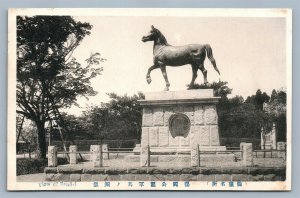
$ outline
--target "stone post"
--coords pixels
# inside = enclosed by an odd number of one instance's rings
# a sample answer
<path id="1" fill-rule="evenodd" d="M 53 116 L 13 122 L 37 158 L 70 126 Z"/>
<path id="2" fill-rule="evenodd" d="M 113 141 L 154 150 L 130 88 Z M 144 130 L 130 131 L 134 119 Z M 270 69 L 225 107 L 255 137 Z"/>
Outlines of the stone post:
<path id="1" fill-rule="evenodd" d="M 142 168 L 144 166 L 145 166 L 149 167 L 150 165 L 150 146 L 148 145 L 144 146 L 141 148 L 141 160 L 140 160 Z"/>
<path id="2" fill-rule="evenodd" d="M 48 167 L 56 167 L 57 165 L 57 150 L 56 146 L 48 146 Z"/>
<path id="3" fill-rule="evenodd" d="M 242 156 L 243 162 L 245 166 L 253 166 L 253 152 L 252 143 L 246 143 L 242 142 L 241 144 L 240 142 L 240 146 L 242 151 Z"/>
<path id="4" fill-rule="evenodd" d="M 77 145 L 70 145 L 69 150 L 70 165 L 71 164 L 77 164 Z"/>
<path id="5" fill-rule="evenodd" d="M 193 144 L 191 150 L 191 166 L 194 167 L 199 167 L 200 165 L 200 160 L 199 145 L 197 144 Z"/>
<path id="6" fill-rule="evenodd" d="M 102 144 L 102 149 L 103 159 L 109 159 L 108 146 L 107 144 Z"/>
<path id="7" fill-rule="evenodd" d="M 94 168 L 95 167 L 102 167 L 103 165 L 102 146 L 100 145 L 92 145 L 90 146 L 91 160 Z"/>
<path id="8" fill-rule="evenodd" d="M 284 142 L 277 142 L 278 157 L 279 158 L 284 158 L 282 159 L 286 160 L 286 143 Z"/>

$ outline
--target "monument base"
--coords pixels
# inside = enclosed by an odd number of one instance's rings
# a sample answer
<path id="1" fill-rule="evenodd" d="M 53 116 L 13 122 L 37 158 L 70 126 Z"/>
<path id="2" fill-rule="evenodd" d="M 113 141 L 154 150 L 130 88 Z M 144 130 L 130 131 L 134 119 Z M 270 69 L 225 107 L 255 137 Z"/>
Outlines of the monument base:
<path id="1" fill-rule="evenodd" d="M 181 163 L 184 166 L 189 165 L 189 164 L 191 160 L 191 156 L 189 155 L 151 155 L 150 157 L 150 161 L 151 163 L 160 162 L 166 162 L 171 163 L 175 166 L 180 166 Z M 218 163 L 227 162 L 234 162 L 238 159 L 237 158 L 234 154 L 230 153 L 223 153 L 219 154 L 206 154 L 200 155 L 200 165 L 202 161 L 206 163 L 214 162 Z M 128 155 L 126 156 L 125 157 L 125 162 L 140 162 L 140 155 Z"/>
<path id="2" fill-rule="evenodd" d="M 151 147 L 150 150 L 151 151 L 150 160 L 152 162 L 166 162 L 179 163 L 190 162 L 191 158 L 189 152 L 191 151 L 191 147 Z M 209 151 L 215 151 L 217 152 L 214 154 L 200 154 L 200 156 L 201 160 L 205 160 L 206 162 L 210 161 L 223 162 L 231 162 L 236 161 L 236 157 L 234 154 L 230 153 L 218 153 L 217 151 L 226 151 L 226 147 L 224 146 L 199 146 L 199 150 L 202 152 Z M 125 161 L 128 162 L 139 162 L 140 160 L 140 154 L 138 154 L 141 150 L 140 144 L 137 144 L 133 151 L 137 153 L 134 154 L 125 156 Z"/>

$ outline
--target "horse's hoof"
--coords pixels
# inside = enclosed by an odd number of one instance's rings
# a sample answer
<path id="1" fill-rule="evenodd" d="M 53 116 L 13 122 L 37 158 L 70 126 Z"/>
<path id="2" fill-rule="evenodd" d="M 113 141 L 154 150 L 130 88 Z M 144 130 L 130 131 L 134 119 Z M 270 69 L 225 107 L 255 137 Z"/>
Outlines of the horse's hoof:
<path id="1" fill-rule="evenodd" d="M 194 85 L 188 85 L 187 91 L 188 90 L 194 89 Z"/>
<path id="2" fill-rule="evenodd" d="M 146 78 L 148 84 L 150 84 L 152 80 L 150 79 L 152 78 Z"/>
<path id="3" fill-rule="evenodd" d="M 167 87 L 163 90 L 165 91 L 169 91 L 169 88 Z"/>

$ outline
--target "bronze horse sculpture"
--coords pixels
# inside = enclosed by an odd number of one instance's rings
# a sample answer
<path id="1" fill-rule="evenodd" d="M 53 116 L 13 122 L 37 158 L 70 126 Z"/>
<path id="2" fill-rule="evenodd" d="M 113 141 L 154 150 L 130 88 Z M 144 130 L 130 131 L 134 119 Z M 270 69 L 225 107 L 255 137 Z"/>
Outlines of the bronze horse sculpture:
<path id="1" fill-rule="evenodd" d="M 146 36 L 142 36 L 142 41 L 145 42 L 150 41 L 154 41 L 153 52 L 153 57 L 154 65 L 149 68 L 146 77 L 148 84 L 152 83 L 151 82 L 150 72 L 155 69 L 160 68 L 166 83 L 165 91 L 169 91 L 170 84 L 167 77 L 166 66 L 170 66 L 174 67 L 181 66 L 188 64 L 190 64 L 192 67 L 193 74 L 191 82 L 189 86 L 190 90 L 194 87 L 194 83 L 197 77 L 197 72 L 199 68 L 203 74 L 204 78 L 204 83 L 207 84 L 207 71 L 204 67 L 204 61 L 207 55 L 213 66 L 216 71 L 221 75 L 216 65 L 216 63 L 212 53 L 212 50 L 209 44 L 199 45 L 201 44 L 191 44 L 183 46 L 173 46 L 169 45 L 164 35 L 157 29 L 152 25 L 150 33 Z"/>

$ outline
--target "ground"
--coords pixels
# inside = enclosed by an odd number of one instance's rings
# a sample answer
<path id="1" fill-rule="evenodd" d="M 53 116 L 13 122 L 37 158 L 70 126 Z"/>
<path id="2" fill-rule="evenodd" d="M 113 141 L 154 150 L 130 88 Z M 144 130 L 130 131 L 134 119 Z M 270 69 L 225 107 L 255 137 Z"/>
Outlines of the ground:
<path id="1" fill-rule="evenodd" d="M 17 176 L 17 181 L 20 182 L 40 182 L 45 180 L 45 173 L 36 173 L 38 174 L 33 174 L 23 175 Z"/>

